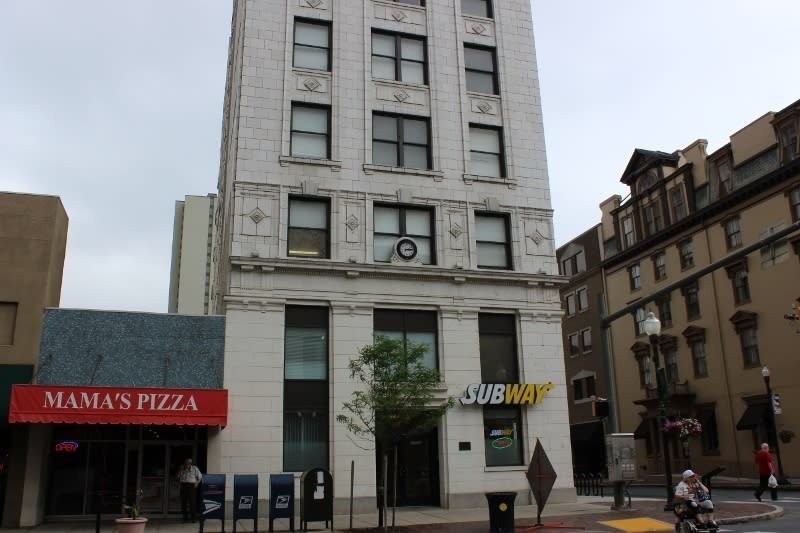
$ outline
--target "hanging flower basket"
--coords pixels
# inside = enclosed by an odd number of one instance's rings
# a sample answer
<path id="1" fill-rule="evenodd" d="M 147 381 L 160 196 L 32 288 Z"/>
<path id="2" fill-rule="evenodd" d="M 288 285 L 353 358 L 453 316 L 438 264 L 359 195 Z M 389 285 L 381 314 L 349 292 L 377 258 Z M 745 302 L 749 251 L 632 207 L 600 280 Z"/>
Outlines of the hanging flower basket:
<path id="1" fill-rule="evenodd" d="M 696 418 L 681 418 L 674 420 L 669 420 L 664 423 L 661 430 L 668 433 L 676 431 L 680 439 L 687 439 L 692 436 L 700 434 L 702 431 L 702 425 Z"/>

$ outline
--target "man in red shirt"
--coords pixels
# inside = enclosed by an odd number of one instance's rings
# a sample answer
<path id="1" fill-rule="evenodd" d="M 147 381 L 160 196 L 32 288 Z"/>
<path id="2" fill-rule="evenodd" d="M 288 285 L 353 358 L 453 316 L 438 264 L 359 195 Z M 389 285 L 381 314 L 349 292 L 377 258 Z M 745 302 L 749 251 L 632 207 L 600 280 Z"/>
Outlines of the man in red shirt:
<path id="1" fill-rule="evenodd" d="M 755 463 L 759 478 L 759 486 L 753 495 L 761 502 L 761 494 L 767 490 L 769 477 L 774 474 L 775 470 L 772 456 L 769 451 L 769 443 L 762 443 L 760 449 L 755 456 Z M 772 500 L 778 500 L 777 488 L 770 488 Z"/>

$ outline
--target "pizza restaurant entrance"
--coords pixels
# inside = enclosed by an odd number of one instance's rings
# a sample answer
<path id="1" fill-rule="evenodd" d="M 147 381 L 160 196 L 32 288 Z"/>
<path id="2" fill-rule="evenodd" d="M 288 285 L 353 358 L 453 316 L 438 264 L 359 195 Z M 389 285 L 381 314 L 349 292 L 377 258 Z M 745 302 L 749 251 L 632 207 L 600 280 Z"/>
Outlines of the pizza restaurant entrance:
<path id="1" fill-rule="evenodd" d="M 61 424 L 52 426 L 52 438 L 48 455 L 49 471 L 46 495 L 46 513 L 49 517 L 66 516 L 95 515 L 99 509 L 101 514 L 119 514 L 123 500 L 130 501 L 138 494 L 141 513 L 153 517 L 166 516 L 180 512 L 179 485 L 175 478 L 178 468 L 186 457 L 191 457 L 201 470 L 205 472 L 207 441 L 207 428 L 203 426 L 132 426 Z"/>

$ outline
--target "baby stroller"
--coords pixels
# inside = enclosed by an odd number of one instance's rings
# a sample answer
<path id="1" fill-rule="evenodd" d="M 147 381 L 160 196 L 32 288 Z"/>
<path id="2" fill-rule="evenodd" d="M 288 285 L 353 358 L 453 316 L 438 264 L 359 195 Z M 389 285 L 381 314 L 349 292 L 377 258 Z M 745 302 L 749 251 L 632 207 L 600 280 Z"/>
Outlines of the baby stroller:
<path id="1" fill-rule="evenodd" d="M 692 506 L 689 502 L 680 501 L 675 503 L 673 510 L 677 518 L 675 529 L 676 533 L 689 533 L 708 532 L 715 533 L 719 531 L 718 525 L 712 522 L 707 524 L 702 523 L 696 518 L 701 514 L 705 513 L 704 509 L 696 506 Z"/>

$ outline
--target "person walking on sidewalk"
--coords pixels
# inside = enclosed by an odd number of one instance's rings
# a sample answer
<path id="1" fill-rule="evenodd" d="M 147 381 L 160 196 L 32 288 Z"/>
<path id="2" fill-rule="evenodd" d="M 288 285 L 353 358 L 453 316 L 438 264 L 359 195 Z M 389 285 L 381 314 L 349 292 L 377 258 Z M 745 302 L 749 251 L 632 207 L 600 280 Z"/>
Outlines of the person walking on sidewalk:
<path id="1" fill-rule="evenodd" d="M 186 458 L 177 475 L 178 480 L 180 483 L 180 492 L 181 508 L 184 522 L 188 522 L 190 518 L 192 522 L 196 522 L 197 498 L 197 489 L 202 479 L 202 475 L 199 469 L 192 463 L 192 458 Z"/>
<path id="2" fill-rule="evenodd" d="M 760 449 L 755 456 L 755 463 L 759 479 L 759 486 L 753 494 L 758 501 L 762 501 L 761 495 L 769 488 L 771 492 L 771 499 L 774 501 L 778 499 L 777 491 L 777 487 L 768 487 L 769 483 L 769 478 L 774 475 L 775 471 L 773 458 L 770 452 L 768 443 L 762 443 Z"/>

